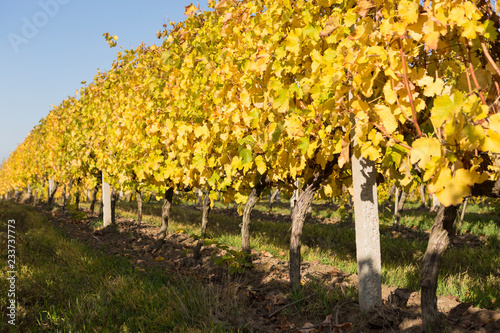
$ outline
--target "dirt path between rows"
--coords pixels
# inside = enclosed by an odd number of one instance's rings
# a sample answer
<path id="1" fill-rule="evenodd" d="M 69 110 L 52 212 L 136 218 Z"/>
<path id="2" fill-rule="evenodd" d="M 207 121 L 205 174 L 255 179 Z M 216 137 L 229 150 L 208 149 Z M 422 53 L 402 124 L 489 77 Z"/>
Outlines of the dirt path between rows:
<path id="1" fill-rule="evenodd" d="M 68 214 L 58 210 L 50 213 L 45 212 L 51 221 L 61 228 L 67 237 L 74 238 L 96 250 L 101 251 L 110 256 L 124 256 L 139 270 L 159 269 L 175 274 L 191 277 L 205 284 L 217 285 L 222 290 L 231 290 L 240 304 L 244 304 L 247 310 L 244 316 L 218 318 L 236 328 L 246 324 L 247 330 L 258 332 L 422 332 L 422 323 L 420 309 L 420 292 L 383 286 L 383 305 L 371 314 L 363 315 L 359 310 L 358 304 L 348 297 L 346 290 L 357 284 L 357 276 L 348 274 L 332 266 L 323 265 L 318 262 L 302 262 L 301 272 L 305 283 L 323 283 L 325 288 L 339 291 L 345 295 L 345 299 L 334 306 L 334 310 L 330 315 L 322 316 L 312 313 L 287 315 L 295 304 L 286 296 L 289 288 L 288 263 L 273 256 L 268 252 L 253 252 L 255 268 L 242 274 L 230 275 L 226 266 L 215 265 L 212 255 L 221 256 L 226 252 L 213 245 L 202 247 L 201 259 L 195 260 L 192 253 L 197 241 L 185 233 L 172 233 L 162 243 L 156 242 L 155 235 L 160 229 L 144 222 L 139 229 L 133 219 L 117 217 L 116 226 L 96 231 L 90 225 L 96 218 L 87 218 L 80 221 L 73 221 Z M 466 303 L 459 303 L 455 297 L 438 297 L 438 307 L 446 318 L 448 332 L 500 332 L 500 312 L 477 309 Z M 297 301 L 305 303 L 311 301 L 316 295 L 310 294 Z"/>

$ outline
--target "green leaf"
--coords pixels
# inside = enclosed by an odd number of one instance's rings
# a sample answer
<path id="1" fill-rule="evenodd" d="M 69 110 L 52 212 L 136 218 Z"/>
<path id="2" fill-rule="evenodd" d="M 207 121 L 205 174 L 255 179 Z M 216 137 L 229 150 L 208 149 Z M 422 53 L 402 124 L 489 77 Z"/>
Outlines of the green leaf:
<path id="1" fill-rule="evenodd" d="M 205 160 L 203 156 L 197 155 L 193 157 L 193 164 L 194 168 L 195 168 L 201 172 L 202 172 L 205 166 Z"/>
<path id="2" fill-rule="evenodd" d="M 258 127 L 260 120 L 260 113 L 259 109 L 255 108 L 249 112 L 249 116 L 252 117 L 252 124 L 250 124 L 254 127 Z"/>
<path id="3" fill-rule="evenodd" d="M 303 137 L 299 139 L 299 142 L 298 147 L 303 155 L 305 155 L 309 147 L 309 138 L 307 137 Z"/>
<path id="4" fill-rule="evenodd" d="M 272 135 L 272 139 L 273 143 L 277 143 L 284 129 L 284 122 L 282 121 L 278 123 L 276 128 Z"/>
<path id="5" fill-rule="evenodd" d="M 213 172 L 212 176 L 207 180 L 208 184 L 212 187 L 214 187 L 216 183 L 220 178 L 220 176 L 218 172 Z"/>
<path id="6" fill-rule="evenodd" d="M 485 24 L 484 22 L 485 32 L 484 36 L 489 39 L 493 41 L 497 39 L 498 33 L 495 27 L 493 22 L 490 20 L 486 20 Z"/>
<path id="7" fill-rule="evenodd" d="M 247 163 L 252 162 L 253 158 L 252 156 L 252 152 L 248 149 L 244 148 L 246 149 L 242 149 L 239 153 L 240 159 L 241 157 L 242 164 L 246 164 Z"/>
<path id="8" fill-rule="evenodd" d="M 164 64 L 168 64 L 168 60 L 169 61 L 171 57 L 171 53 L 170 51 L 167 51 L 163 52 L 161 56 L 161 60 L 162 60 Z"/>

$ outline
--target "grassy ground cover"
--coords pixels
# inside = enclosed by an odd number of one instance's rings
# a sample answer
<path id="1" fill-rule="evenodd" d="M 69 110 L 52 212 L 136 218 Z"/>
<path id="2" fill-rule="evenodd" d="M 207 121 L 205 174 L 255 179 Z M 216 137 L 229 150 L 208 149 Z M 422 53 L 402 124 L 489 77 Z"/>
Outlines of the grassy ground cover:
<path id="1" fill-rule="evenodd" d="M 0 283 L 0 311 L 2 315 L 1 332 L 39 332 L 43 331 L 68 332 L 224 332 L 230 329 L 217 318 L 219 312 L 238 313 L 237 304 L 216 287 L 203 285 L 186 277 L 181 277 L 163 272 L 139 272 L 125 258 L 106 256 L 62 235 L 58 228 L 30 207 L 0 201 L 0 280 L 5 281 L 7 277 L 7 242 L 6 231 L 7 220 L 16 219 L 16 296 L 17 304 L 15 326 L 9 325 L 6 318 L 8 299 L 7 283 Z"/>
<path id="2" fill-rule="evenodd" d="M 500 217 L 497 211 L 498 203 L 489 203 L 482 201 L 469 204 L 460 235 L 456 235 L 445 254 L 440 273 L 438 292 L 441 296 L 452 295 L 462 302 L 468 302 L 481 308 L 498 309 L 500 300 Z M 392 211 L 386 207 L 381 207 L 380 221 L 383 274 L 383 283 L 388 285 L 419 290 L 420 267 L 427 244 L 428 234 L 433 222 L 435 214 L 420 208 L 418 203 L 407 203 L 400 222 L 401 227 L 396 230 L 392 227 Z M 345 211 L 335 209 L 334 205 L 318 204 L 313 206 L 310 220 L 304 227 L 302 253 L 304 261 L 318 261 L 341 269 L 348 273 L 356 273 L 355 234 L 353 223 L 344 222 L 347 215 Z M 267 214 L 267 203 L 263 200 L 257 206 L 252 221 L 251 245 L 258 251 L 269 251 L 272 255 L 288 260 L 289 238 L 290 231 L 289 208 L 287 202 L 275 205 L 273 214 Z M 211 213 L 208 233 L 226 245 L 241 247 L 240 230 L 239 226 L 241 220 L 234 207 L 228 208 L 217 203 L 217 209 Z M 170 225 L 170 231 L 182 230 L 189 233 L 199 233 L 201 211 L 185 206 L 173 207 L 173 220 Z M 144 219 L 159 226 L 162 204 L 151 202 L 144 205 Z M 133 218 L 136 213 L 136 203 L 121 202 L 119 206 L 119 213 Z"/>

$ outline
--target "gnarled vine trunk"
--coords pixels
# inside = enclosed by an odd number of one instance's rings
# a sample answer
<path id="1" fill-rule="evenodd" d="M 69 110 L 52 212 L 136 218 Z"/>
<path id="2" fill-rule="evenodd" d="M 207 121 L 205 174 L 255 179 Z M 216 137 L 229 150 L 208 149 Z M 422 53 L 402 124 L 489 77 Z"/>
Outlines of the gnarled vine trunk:
<path id="1" fill-rule="evenodd" d="M 75 195 L 75 207 L 76 205 L 75 209 L 78 210 L 79 210 L 80 198 L 80 192 L 77 188 Z"/>
<path id="2" fill-rule="evenodd" d="M 300 271 L 301 257 L 301 238 L 304 222 L 312 202 L 314 195 L 321 185 L 321 183 L 329 177 L 333 170 L 333 166 L 337 164 L 338 156 L 333 161 L 328 162 L 323 170 L 316 171 L 311 179 L 307 180 L 302 189 L 295 206 L 292 215 L 292 227 L 290 243 L 290 253 L 289 266 L 290 282 L 293 289 L 298 289 L 301 285 L 301 275 Z"/>
<path id="3" fill-rule="evenodd" d="M 443 254 L 449 243 L 453 228 L 453 224 L 457 216 L 459 205 L 453 205 L 446 207 L 441 205 L 432 228 L 426 252 L 425 252 L 421 274 L 421 279 L 420 283 L 421 289 L 421 304 L 424 330 L 427 332 L 438 332 L 442 331 L 442 323 L 440 315 L 437 308 L 437 298 L 436 294 L 438 283 L 439 269 Z"/>
<path id="4" fill-rule="evenodd" d="M 258 201 L 261 194 L 268 185 L 269 187 L 270 181 L 268 177 L 266 172 L 264 175 L 262 175 L 258 182 L 252 190 L 249 196 L 245 205 L 244 210 L 241 229 L 242 241 L 242 251 L 248 254 L 251 254 L 250 241 L 250 233 L 249 228 L 251 220 L 251 213 L 255 205 Z M 251 260 L 250 255 L 247 259 Z M 277 187 L 274 192 L 277 193 Z"/>
<path id="5" fill-rule="evenodd" d="M 419 187 L 419 192 L 421 201 L 421 205 L 422 207 L 426 207 L 428 206 L 427 201 L 425 196 L 425 192 L 423 184 L 420 184 Z"/>
<path id="6" fill-rule="evenodd" d="M 279 191 L 279 189 L 277 186 L 272 192 L 270 195 L 269 200 L 269 212 L 272 212 L 273 205 L 277 195 L 278 195 Z"/>
<path id="7" fill-rule="evenodd" d="M 170 212 L 173 200 L 173 195 L 174 191 L 173 187 L 169 187 L 165 192 L 164 197 L 164 202 L 162 208 L 161 225 L 160 230 L 157 235 L 157 241 L 163 240 L 166 238 L 168 227 L 169 220 L 170 216 Z"/>
<path id="8" fill-rule="evenodd" d="M 458 224 L 456 230 L 457 234 L 460 234 L 466 210 L 469 198 L 467 198 L 469 197 L 465 198 L 463 203 L 462 206 L 461 212 Z"/>
<path id="9" fill-rule="evenodd" d="M 68 186 L 64 185 L 63 192 L 63 209 L 66 209 L 68 202 L 70 198 L 70 193 L 72 189 L 73 184 L 73 180 L 70 180 Z"/>
<path id="10" fill-rule="evenodd" d="M 401 191 L 401 194 L 398 196 L 399 189 L 397 189 L 396 192 L 397 193 L 395 197 L 395 207 L 394 222 L 394 226 L 397 227 L 399 226 L 399 221 L 401 217 L 401 213 L 403 209 L 407 196 L 407 192 L 405 191 Z"/>
<path id="11" fill-rule="evenodd" d="M 200 236 L 202 239 L 198 240 L 197 244 L 193 252 L 193 256 L 196 260 L 200 258 L 200 252 L 202 245 L 203 247 L 203 238 L 205 237 L 206 233 L 207 226 L 209 221 L 209 214 L 211 210 L 211 205 L 210 207 L 211 201 L 209 195 L 211 190 L 207 190 L 203 200 L 202 211 L 202 221 L 200 233 Z"/>
<path id="12" fill-rule="evenodd" d="M 446 207 L 441 206 L 436 217 L 431 233 L 427 249 L 424 258 L 420 282 L 422 294 L 421 301 L 424 329 L 428 332 L 439 332 L 441 322 L 437 308 L 437 298 L 436 293 L 440 262 L 443 254 L 449 243 L 449 238 L 453 231 L 453 224 L 457 216 L 459 205 Z M 494 198 L 500 198 L 500 179 L 496 181 L 487 180 L 480 184 L 475 184 L 471 189 L 471 196 L 484 196 Z"/>
<path id="13" fill-rule="evenodd" d="M 116 222 L 116 206 L 119 199 L 120 193 L 113 189 L 111 193 L 111 218 L 112 224 L 115 224 Z"/>
<path id="14" fill-rule="evenodd" d="M 96 185 L 92 191 L 91 194 L 90 202 L 91 200 L 90 206 L 91 216 L 93 216 L 94 215 L 95 205 L 97 197 L 98 187 L 100 185 Z"/>

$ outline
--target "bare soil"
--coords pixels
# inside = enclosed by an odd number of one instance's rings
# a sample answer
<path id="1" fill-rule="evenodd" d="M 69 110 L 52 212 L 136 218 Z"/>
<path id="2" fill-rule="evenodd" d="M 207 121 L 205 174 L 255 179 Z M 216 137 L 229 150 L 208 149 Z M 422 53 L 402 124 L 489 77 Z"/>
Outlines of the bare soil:
<path id="1" fill-rule="evenodd" d="M 211 257 L 215 250 L 215 255 L 223 255 L 224 251 L 214 245 L 203 247 L 201 251 L 201 258 L 197 260 L 193 259 L 192 250 L 198 241 L 183 233 L 169 234 L 165 240 L 158 242 L 155 236 L 160 228 L 144 223 L 139 226 L 133 219 L 121 218 L 117 217 L 116 225 L 96 231 L 90 225 L 96 218 L 87 218 L 81 221 L 73 221 L 68 214 L 61 211 L 47 213 L 51 220 L 64 231 L 66 236 L 74 238 L 96 250 L 101 251 L 110 256 L 124 256 L 139 270 L 149 271 L 155 269 L 164 270 L 171 274 L 190 277 L 204 284 L 219 286 L 221 290 L 231 290 L 239 303 L 247 309 L 244 317 L 227 315 L 217 319 L 236 328 L 246 324 L 245 331 L 266 332 L 422 332 L 422 322 L 420 308 L 420 292 L 383 286 L 383 305 L 369 314 L 362 314 L 357 303 L 347 298 L 334 306 L 334 311 L 325 317 L 309 313 L 300 315 L 287 310 L 295 305 L 288 297 L 289 284 L 288 263 L 275 257 L 266 251 L 260 252 L 253 251 L 255 268 L 241 274 L 229 275 L 227 267 L 215 265 Z M 447 332 L 500 332 L 500 312 L 475 308 L 466 303 L 460 303 L 456 297 L 438 297 L 438 308 L 446 318 Z M 347 274 L 341 270 L 331 266 L 323 265 L 317 262 L 302 262 L 301 273 L 305 283 L 323 283 L 325 288 L 343 291 L 349 287 L 357 284 L 357 276 Z M 395 230 L 397 237 L 412 237 L 412 230 Z M 462 241 L 469 246 L 479 241 L 468 239 L 466 235 Z M 308 295 L 297 302 L 308 302 L 313 295 Z M 454 242 L 461 242 L 462 238 L 456 238 Z M 333 223 L 327 220 L 322 223 Z"/>

